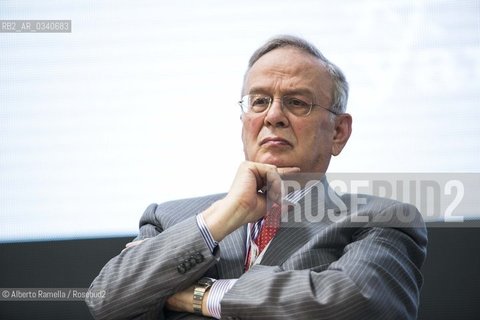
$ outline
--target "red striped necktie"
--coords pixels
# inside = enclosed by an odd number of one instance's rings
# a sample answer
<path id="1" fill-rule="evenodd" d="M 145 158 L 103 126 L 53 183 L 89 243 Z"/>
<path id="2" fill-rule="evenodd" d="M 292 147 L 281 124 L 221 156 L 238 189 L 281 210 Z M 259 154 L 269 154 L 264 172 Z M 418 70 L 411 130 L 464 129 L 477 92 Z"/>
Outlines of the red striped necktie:
<path id="1" fill-rule="evenodd" d="M 274 204 L 264 217 L 264 218 L 253 225 L 250 236 L 251 237 L 250 241 L 253 241 L 256 249 L 252 250 L 252 246 L 249 247 L 246 258 L 245 263 L 245 271 L 248 271 L 252 264 L 257 258 L 274 237 L 280 227 L 281 209 L 280 205 Z M 255 232 L 256 227 L 261 225 L 260 230 Z"/>
<path id="2" fill-rule="evenodd" d="M 281 208 L 278 204 L 274 204 L 264 217 L 264 221 L 258 237 L 254 240 L 258 247 L 259 253 L 261 253 L 274 237 L 280 227 Z"/>

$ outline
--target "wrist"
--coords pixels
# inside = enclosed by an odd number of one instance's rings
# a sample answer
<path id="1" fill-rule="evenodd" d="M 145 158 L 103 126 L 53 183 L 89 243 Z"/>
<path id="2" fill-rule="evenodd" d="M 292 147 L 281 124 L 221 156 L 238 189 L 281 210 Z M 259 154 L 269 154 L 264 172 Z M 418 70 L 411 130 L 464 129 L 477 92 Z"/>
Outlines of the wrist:
<path id="1" fill-rule="evenodd" d="M 207 292 L 206 290 L 202 303 L 202 314 L 205 316 L 210 317 L 212 316 L 209 311 L 208 306 L 208 301 L 211 289 L 211 287 Z"/>
<path id="2" fill-rule="evenodd" d="M 244 224 L 241 218 L 245 215 L 241 214 L 241 209 L 232 202 L 225 198 L 214 203 L 206 210 L 202 214 L 204 221 L 214 240 L 219 242 L 229 234 Z"/>
<path id="3" fill-rule="evenodd" d="M 193 300 L 193 309 L 194 313 L 201 315 L 209 315 L 207 306 L 208 294 L 211 287 L 216 280 L 208 277 L 204 277 L 199 280 L 194 287 Z"/>

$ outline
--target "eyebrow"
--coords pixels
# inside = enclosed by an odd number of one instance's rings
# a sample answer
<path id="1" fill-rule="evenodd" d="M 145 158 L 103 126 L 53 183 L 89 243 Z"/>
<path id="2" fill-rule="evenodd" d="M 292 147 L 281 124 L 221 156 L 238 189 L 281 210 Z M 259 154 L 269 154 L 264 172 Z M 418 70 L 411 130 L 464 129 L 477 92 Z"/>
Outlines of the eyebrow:
<path id="1" fill-rule="evenodd" d="M 296 89 L 287 90 L 283 92 L 283 95 L 306 94 L 315 97 L 314 93 L 310 89 L 304 88 L 294 88 Z M 251 87 L 247 94 L 266 94 L 270 95 L 269 90 L 263 87 Z"/>

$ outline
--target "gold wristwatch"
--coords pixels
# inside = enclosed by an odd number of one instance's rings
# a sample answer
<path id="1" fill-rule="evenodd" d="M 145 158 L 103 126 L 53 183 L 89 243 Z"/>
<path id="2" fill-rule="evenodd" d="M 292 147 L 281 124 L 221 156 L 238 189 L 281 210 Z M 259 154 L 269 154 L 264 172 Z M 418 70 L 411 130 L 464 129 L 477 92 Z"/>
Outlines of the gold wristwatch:
<path id="1" fill-rule="evenodd" d="M 202 304 L 204 297 L 205 294 L 211 287 L 216 280 L 216 279 L 205 277 L 204 277 L 199 280 L 198 281 L 194 288 L 193 301 L 193 307 L 194 313 L 201 315 L 203 314 L 202 309 Z"/>

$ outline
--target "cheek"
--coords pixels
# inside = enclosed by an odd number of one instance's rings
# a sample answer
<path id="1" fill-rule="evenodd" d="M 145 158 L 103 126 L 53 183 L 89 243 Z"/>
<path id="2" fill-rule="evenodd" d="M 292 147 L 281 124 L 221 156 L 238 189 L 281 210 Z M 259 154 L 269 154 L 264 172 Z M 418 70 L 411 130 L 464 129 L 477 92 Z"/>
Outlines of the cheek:
<path id="1" fill-rule="evenodd" d="M 312 146 L 312 142 L 318 139 L 319 130 L 313 125 L 304 123 L 300 125 L 292 126 L 294 133 L 296 139 L 299 146 L 307 148 L 311 148 Z"/>
<path id="2" fill-rule="evenodd" d="M 248 118 L 243 120 L 242 127 L 242 138 L 244 155 L 246 160 L 253 161 L 258 150 L 256 148 L 257 144 L 256 142 L 259 131 L 257 123 L 255 120 L 249 119 Z"/>
<path id="3" fill-rule="evenodd" d="M 256 119 L 247 118 L 243 120 L 242 133 L 242 135 L 244 143 L 246 143 L 250 142 L 250 144 L 252 140 L 256 141 L 256 139 L 259 133 L 261 128 L 262 122 L 257 119 Z"/>
<path id="4" fill-rule="evenodd" d="M 330 137 L 330 128 L 327 124 L 323 123 L 319 124 L 318 122 L 310 124 L 296 127 L 295 134 L 300 146 L 313 152 L 319 152 L 319 150 L 324 150 L 328 148 Z"/>

